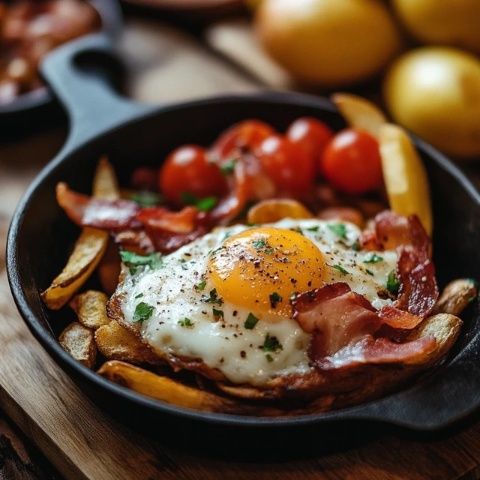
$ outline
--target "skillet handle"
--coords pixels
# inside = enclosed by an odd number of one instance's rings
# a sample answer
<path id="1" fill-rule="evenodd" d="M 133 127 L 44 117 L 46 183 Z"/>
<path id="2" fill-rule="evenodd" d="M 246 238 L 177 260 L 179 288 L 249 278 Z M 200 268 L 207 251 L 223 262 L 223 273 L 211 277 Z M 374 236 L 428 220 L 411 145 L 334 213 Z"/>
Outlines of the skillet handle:
<path id="1" fill-rule="evenodd" d="M 87 36 L 58 48 L 46 57 L 41 66 L 41 73 L 55 95 L 67 111 L 70 122 L 70 131 L 62 152 L 69 151 L 74 149 L 100 133 L 112 128 L 140 113 L 149 111 L 154 108 L 132 102 L 121 96 L 116 92 L 106 79 L 105 68 L 117 67 L 121 64 L 114 50 L 111 40 L 102 33 Z"/>

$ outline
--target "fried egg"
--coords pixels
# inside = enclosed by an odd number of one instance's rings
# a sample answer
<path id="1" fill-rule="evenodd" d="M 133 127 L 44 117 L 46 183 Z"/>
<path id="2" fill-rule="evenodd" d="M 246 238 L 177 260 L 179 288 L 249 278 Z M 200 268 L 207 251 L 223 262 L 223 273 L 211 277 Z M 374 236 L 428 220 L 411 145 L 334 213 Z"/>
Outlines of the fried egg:
<path id="1" fill-rule="evenodd" d="M 239 384 L 244 383 L 260 386 L 276 376 L 307 373 L 311 368 L 308 356 L 308 349 L 311 338 L 292 317 L 291 296 L 336 282 L 346 282 L 352 290 L 365 296 L 376 309 L 392 302 L 384 294 L 388 276 L 396 267 L 397 255 L 394 251 L 374 252 L 358 251 L 360 231 L 355 225 L 345 222 L 310 219 L 300 220 L 284 219 L 279 222 L 257 226 L 238 225 L 219 228 L 164 257 L 159 265 L 132 272 L 125 271 L 125 277 L 118 291 L 124 321 L 138 324 L 142 339 L 162 356 L 198 359 L 211 368 L 219 370 L 229 381 Z"/>

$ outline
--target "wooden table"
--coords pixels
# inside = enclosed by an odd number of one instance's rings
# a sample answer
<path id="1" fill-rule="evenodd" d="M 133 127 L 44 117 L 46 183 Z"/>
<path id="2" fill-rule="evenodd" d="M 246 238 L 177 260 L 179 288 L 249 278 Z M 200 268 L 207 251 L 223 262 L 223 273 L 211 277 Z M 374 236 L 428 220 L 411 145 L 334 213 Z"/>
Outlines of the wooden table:
<path id="1" fill-rule="evenodd" d="M 94 406 L 48 356 L 30 334 L 16 311 L 7 285 L 3 257 L 5 239 L 9 221 L 17 201 L 33 176 L 61 145 L 66 131 L 61 128 L 29 137 L 20 142 L 0 146 L 0 353 L 0 479 L 91 479 L 95 480 L 190 479 L 323 479 L 381 480 L 386 479 L 480 479 L 480 423 L 471 422 L 460 431 L 440 439 L 427 441 L 397 433 L 367 439 L 358 446 L 345 451 L 312 456 L 302 459 L 283 458 L 258 462 L 244 462 L 229 458 L 206 457 L 166 446 L 160 441 L 151 441 L 120 425 Z M 129 20 L 122 46 L 131 69 L 135 73 L 128 82 L 131 95 L 143 101 L 163 102 L 227 92 L 245 92 L 257 89 L 270 79 L 279 87 L 288 88 L 288 81 L 275 71 L 275 66 L 268 66 L 264 78 L 246 74 L 229 62 L 219 58 L 193 38 L 167 25 Z M 217 50 L 225 50 L 225 30 L 218 29 L 206 35 Z M 232 34 L 238 39 L 239 31 Z"/>

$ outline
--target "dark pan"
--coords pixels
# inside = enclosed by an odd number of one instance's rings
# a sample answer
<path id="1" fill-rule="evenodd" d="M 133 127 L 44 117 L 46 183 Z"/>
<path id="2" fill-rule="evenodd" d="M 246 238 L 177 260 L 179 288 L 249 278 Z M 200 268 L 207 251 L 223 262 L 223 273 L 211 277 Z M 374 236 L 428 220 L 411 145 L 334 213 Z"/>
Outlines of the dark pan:
<path id="1" fill-rule="evenodd" d="M 271 123 L 281 131 L 297 116 L 310 115 L 323 120 L 337 130 L 345 124 L 329 101 L 320 98 L 288 93 L 261 93 L 253 95 L 223 97 L 153 108 L 132 104 L 112 92 L 95 74 L 91 63 L 102 63 L 109 50 L 108 40 L 102 34 L 81 39 L 56 51 L 44 62 L 43 73 L 50 86 L 69 113 L 71 125 L 70 135 L 63 149 L 43 170 L 32 184 L 18 206 L 9 231 L 7 252 L 8 272 L 11 289 L 20 312 L 34 335 L 55 360 L 96 403 L 137 426 L 155 431 L 173 421 L 177 433 L 191 426 L 197 433 L 208 426 L 224 432 L 229 426 L 241 431 L 281 438 L 278 432 L 290 432 L 309 427 L 317 432 L 324 427 L 340 432 L 347 424 L 350 431 L 358 423 L 398 425 L 419 431 L 436 431 L 464 418 L 480 406 L 480 319 L 476 311 L 471 311 L 458 344 L 443 365 L 400 391 L 378 400 L 328 413 L 284 418 L 252 418 L 232 415 L 204 413 L 183 409 L 144 397 L 104 379 L 75 361 L 60 347 L 54 336 L 62 325 L 62 315 L 50 312 L 43 305 L 39 295 L 63 265 L 68 251 L 78 232 L 56 204 L 54 192 L 57 181 L 67 181 L 76 191 L 89 192 L 96 162 L 101 154 L 108 153 L 122 181 L 126 183 L 133 168 L 142 164 L 157 166 L 171 149 L 183 143 L 210 144 L 223 129 L 239 120 L 255 117 Z M 431 184 L 436 228 L 434 241 L 436 262 L 441 283 L 460 276 L 480 278 L 480 196 L 467 178 L 441 154 L 417 138 L 417 146 L 426 164 Z"/>
<path id="2" fill-rule="evenodd" d="M 54 96 L 48 88 L 41 88 L 21 95 L 12 102 L 4 105 L 0 105 L 0 133 L 1 137 L 6 139 L 20 132 L 35 130 L 40 126 L 45 124 L 46 120 L 53 119 L 58 119 L 62 112 L 58 104 L 55 103 Z M 113 38 L 117 37 L 121 31 L 123 21 L 120 7 L 117 0 L 90 0 L 90 2 L 99 13 L 101 21 L 101 28 L 104 33 Z"/>

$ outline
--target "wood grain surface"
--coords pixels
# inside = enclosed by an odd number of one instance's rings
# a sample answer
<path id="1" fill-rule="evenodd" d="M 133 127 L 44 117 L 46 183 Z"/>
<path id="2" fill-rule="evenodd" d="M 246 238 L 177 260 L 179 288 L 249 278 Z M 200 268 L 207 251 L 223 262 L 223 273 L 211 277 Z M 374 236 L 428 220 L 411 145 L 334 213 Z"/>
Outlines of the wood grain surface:
<path id="1" fill-rule="evenodd" d="M 216 456 L 213 444 L 210 457 L 173 448 L 160 441 L 168 432 L 159 432 L 157 440 L 148 439 L 119 424 L 92 404 L 43 350 L 31 335 L 17 313 L 7 285 L 3 254 L 8 223 L 16 203 L 32 177 L 60 145 L 64 136 L 63 129 L 47 135 L 25 139 L 21 144 L 0 145 L 0 407 L 26 434 L 65 478 L 100 480 L 191 479 L 224 480 L 263 479 L 302 480 L 325 479 L 377 480 L 468 479 L 478 478 L 480 473 L 480 423 L 471 422 L 460 431 L 441 438 L 425 440 L 398 433 L 380 437 L 361 437 L 356 447 L 345 450 L 293 459 L 283 454 L 268 460 L 251 462 Z M 131 79 L 130 85 L 135 97 L 147 101 L 160 102 L 199 95 L 215 94 L 221 91 L 247 91 L 258 87 L 257 83 L 195 45 L 195 41 L 165 26 L 134 22 L 128 25 L 125 49 L 130 58 L 130 64 L 138 74 Z M 11 476 L 2 457 L 2 438 L 14 438 L 12 434 L 2 435 L 2 424 L 0 420 L 0 479 L 55 478 L 38 476 Z M 183 83 L 179 80 L 179 89 L 175 89 L 178 75 L 196 80 Z M 305 443 L 316 442 L 314 438 L 305 438 Z M 201 61 L 193 60 L 201 54 Z M 148 82 L 142 75 L 150 76 Z"/>

